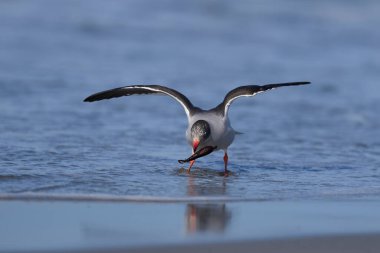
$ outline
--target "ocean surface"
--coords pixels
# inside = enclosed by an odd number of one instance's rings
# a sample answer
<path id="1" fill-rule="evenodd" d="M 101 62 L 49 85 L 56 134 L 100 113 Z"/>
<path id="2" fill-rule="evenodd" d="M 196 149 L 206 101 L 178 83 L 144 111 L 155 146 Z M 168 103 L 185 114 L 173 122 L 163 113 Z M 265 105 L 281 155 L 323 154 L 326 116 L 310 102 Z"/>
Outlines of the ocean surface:
<path id="1" fill-rule="evenodd" d="M 107 196 L 111 198 L 185 200 L 191 198 L 213 198 L 251 200 L 284 200 L 372 198 L 380 196 L 380 1 L 369 1 L 220 1 L 132 0 L 128 1 L 0 1 L 0 197 L 33 195 L 44 196 Z M 186 116 L 181 106 L 168 96 L 136 96 L 83 104 L 82 99 L 93 93 L 120 86 L 136 84 L 160 84 L 175 88 L 187 96 L 197 106 L 207 109 L 220 103 L 228 91 L 240 85 L 285 82 L 289 81 L 312 81 L 310 86 L 282 88 L 235 101 L 229 113 L 232 126 L 244 135 L 238 135 L 229 150 L 231 176 L 227 177 L 218 175 L 223 169 L 223 152 L 216 152 L 197 161 L 190 176 L 176 160 L 187 158 L 192 152 L 185 139 Z"/>

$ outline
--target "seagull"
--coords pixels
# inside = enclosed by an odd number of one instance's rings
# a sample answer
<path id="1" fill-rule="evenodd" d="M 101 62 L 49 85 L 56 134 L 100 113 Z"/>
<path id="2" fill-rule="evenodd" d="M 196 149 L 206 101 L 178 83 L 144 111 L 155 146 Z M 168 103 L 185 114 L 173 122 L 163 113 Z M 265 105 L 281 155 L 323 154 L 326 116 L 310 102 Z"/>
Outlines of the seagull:
<path id="1" fill-rule="evenodd" d="M 181 93 L 173 89 L 159 85 L 135 85 L 120 87 L 96 93 L 84 99 L 84 102 L 91 102 L 124 96 L 150 94 L 161 94 L 170 96 L 180 103 L 184 109 L 188 120 L 188 127 L 186 131 L 186 138 L 188 143 L 192 148 L 192 154 L 208 147 L 215 147 L 212 149 L 224 151 L 224 175 L 227 176 L 229 171 L 227 170 L 228 160 L 227 150 L 234 140 L 235 135 L 240 133 L 232 129 L 228 115 L 228 111 L 230 106 L 235 99 L 242 97 L 249 97 L 254 96 L 262 92 L 281 87 L 290 86 L 294 86 L 310 84 L 310 82 L 288 82 L 286 83 L 280 83 L 261 85 L 248 85 L 238 87 L 228 92 L 222 102 L 217 106 L 209 110 L 204 110 L 193 105 L 188 98 Z M 189 173 L 196 160 L 191 160 L 187 172 Z"/>

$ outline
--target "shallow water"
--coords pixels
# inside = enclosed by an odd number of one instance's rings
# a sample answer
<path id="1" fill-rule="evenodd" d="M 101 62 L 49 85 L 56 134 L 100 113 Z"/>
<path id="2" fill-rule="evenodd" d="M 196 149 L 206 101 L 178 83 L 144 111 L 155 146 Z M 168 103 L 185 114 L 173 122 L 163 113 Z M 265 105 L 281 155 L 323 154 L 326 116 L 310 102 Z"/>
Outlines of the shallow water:
<path id="1" fill-rule="evenodd" d="M 378 82 L 380 75 L 380 35 L 377 31 L 380 24 L 380 4 L 376 1 L 317 1 L 308 3 L 297 1 L 256 3 L 249 1 L 136 1 L 123 2 L 83 1 L 0 1 L 0 194 L 48 193 L 53 194 L 96 194 L 163 197 L 216 196 L 251 199 L 278 199 L 339 198 L 378 196 L 380 192 L 380 95 Z M 192 174 L 187 175 L 177 160 L 188 157 L 191 151 L 184 137 L 187 122 L 182 108 L 168 96 L 140 96 L 83 104 L 82 99 L 95 92 L 128 84 L 163 84 L 182 91 L 197 107 L 210 108 L 220 103 L 227 91 L 239 85 L 312 80 L 311 86 L 283 88 L 236 101 L 230 108 L 232 127 L 245 134 L 237 136 L 229 151 L 231 176 L 225 178 L 219 175 L 223 168 L 223 153 L 214 153 L 197 161 Z"/>
<path id="2" fill-rule="evenodd" d="M 244 242 L 250 242 L 254 245 L 264 241 L 271 245 L 275 253 L 279 248 L 283 252 L 304 252 L 300 250 L 285 250 L 282 246 L 275 246 L 278 241 L 294 240 L 295 249 L 304 248 L 304 240 L 325 238 L 330 239 L 313 244 L 320 249 L 323 244 L 327 249 L 338 243 L 340 249 L 352 250 L 352 246 L 358 249 L 353 252 L 360 252 L 365 248 L 370 252 L 379 246 L 380 230 L 378 222 L 380 215 L 380 201 L 373 201 L 280 201 L 201 204 L 190 203 L 186 204 L 180 203 L 163 204 L 151 203 L 142 204 L 138 203 L 66 202 L 0 201 L 0 217 L 1 221 L 0 232 L 1 252 L 137 252 L 169 252 L 183 252 L 185 247 L 191 245 L 196 246 L 198 250 L 189 250 L 184 252 L 232 252 L 232 247 L 235 251 L 252 252 L 244 247 Z M 342 242 L 336 237 L 351 236 L 346 242 Z M 223 250 L 213 250 L 216 245 L 224 245 Z M 373 243 L 362 239 L 372 237 Z M 340 250 L 323 250 L 323 252 L 335 252 Z M 254 250 L 254 252 L 267 251 L 268 247 L 264 250 Z M 199 250 L 203 245 L 207 250 Z M 225 250 L 229 245 L 231 250 Z M 308 248 L 312 248 L 308 242 Z"/>

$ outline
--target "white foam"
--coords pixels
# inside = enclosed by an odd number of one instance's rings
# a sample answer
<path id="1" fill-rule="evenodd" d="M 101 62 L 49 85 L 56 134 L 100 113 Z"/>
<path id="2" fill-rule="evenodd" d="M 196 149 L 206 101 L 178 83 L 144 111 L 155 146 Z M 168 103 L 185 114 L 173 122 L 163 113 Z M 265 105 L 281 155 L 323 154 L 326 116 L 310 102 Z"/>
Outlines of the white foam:
<path id="1" fill-rule="evenodd" d="M 79 201 L 102 202 L 148 202 L 171 203 L 183 203 L 200 202 L 204 203 L 223 202 L 229 202 L 264 201 L 268 199 L 250 198 L 233 197 L 219 196 L 191 196 L 177 197 L 157 196 L 135 195 L 119 195 L 97 194 L 62 194 L 40 193 L 31 193 L 4 193 L 0 194 L 0 200 L 24 200 L 28 201 L 32 200 L 39 201 Z"/>

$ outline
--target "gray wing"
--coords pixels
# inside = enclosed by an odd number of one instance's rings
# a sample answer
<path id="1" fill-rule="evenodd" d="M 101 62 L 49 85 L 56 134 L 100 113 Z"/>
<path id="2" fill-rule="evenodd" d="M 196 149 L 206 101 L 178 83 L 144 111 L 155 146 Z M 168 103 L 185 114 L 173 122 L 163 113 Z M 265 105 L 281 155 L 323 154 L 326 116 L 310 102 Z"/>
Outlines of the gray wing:
<path id="1" fill-rule="evenodd" d="M 224 114 L 222 115 L 227 115 L 228 109 L 232 102 L 236 99 L 240 97 L 253 96 L 257 94 L 262 92 L 280 87 L 289 86 L 293 86 L 310 84 L 310 82 L 290 82 L 288 83 L 284 83 L 270 84 L 259 86 L 260 85 L 255 85 L 241 86 L 234 89 L 227 93 L 222 103 L 216 107 L 216 110 L 220 111 Z"/>
<path id="2" fill-rule="evenodd" d="M 175 90 L 164 86 L 156 85 L 134 85 L 132 86 L 126 86 L 112 89 L 93 94 L 85 99 L 84 98 L 84 102 L 92 102 L 105 99 L 109 99 L 124 96 L 136 95 L 149 94 L 164 94 L 172 97 L 178 101 L 183 107 L 188 117 L 190 117 L 195 109 L 195 108 L 186 96 Z"/>

